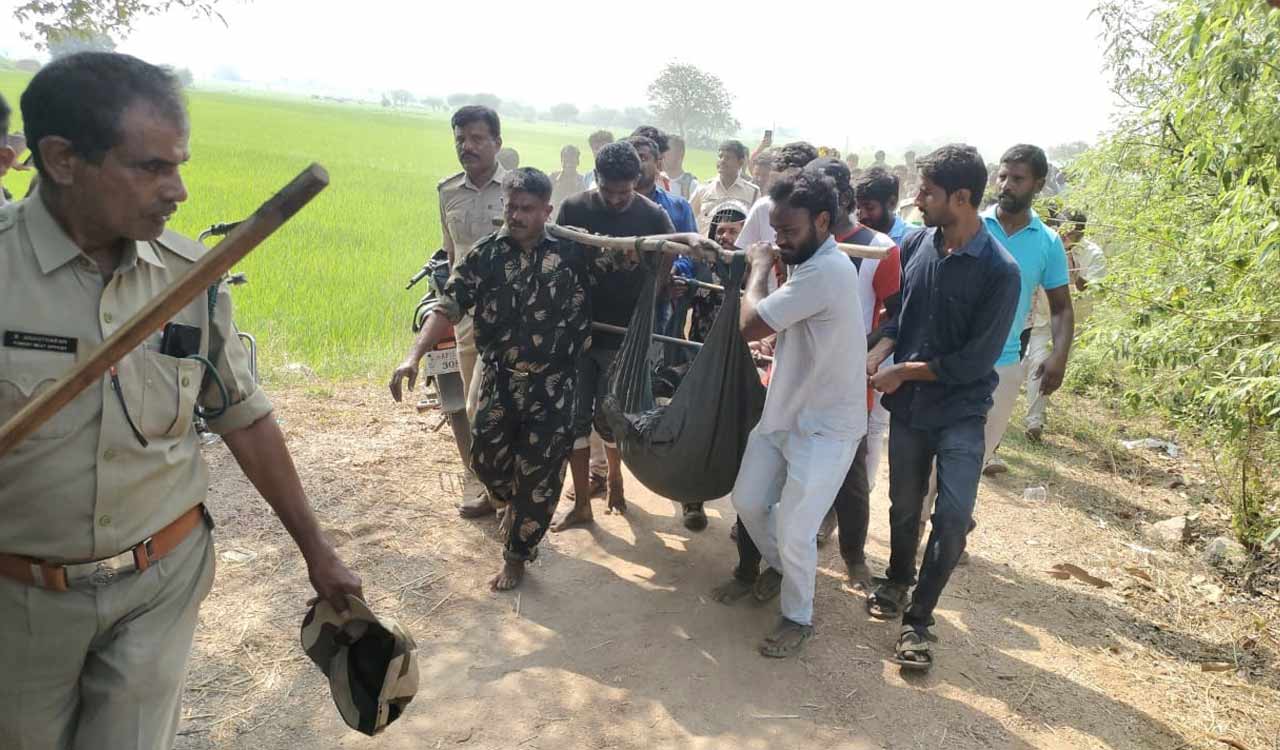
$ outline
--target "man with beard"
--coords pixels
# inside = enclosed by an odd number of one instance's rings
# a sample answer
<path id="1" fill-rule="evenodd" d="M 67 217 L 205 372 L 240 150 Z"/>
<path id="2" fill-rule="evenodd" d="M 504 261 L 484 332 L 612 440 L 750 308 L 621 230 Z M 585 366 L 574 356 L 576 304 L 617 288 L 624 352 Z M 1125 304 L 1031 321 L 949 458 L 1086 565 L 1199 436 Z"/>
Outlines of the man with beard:
<path id="1" fill-rule="evenodd" d="M 823 158 L 809 165 L 834 180 L 839 198 L 839 206 L 831 230 L 837 242 L 884 248 L 889 252 L 884 259 L 850 258 L 858 272 L 857 297 L 861 306 L 868 346 L 880 337 L 883 322 L 896 314 L 900 299 L 901 266 L 898 248 L 887 235 L 851 220 L 855 194 L 848 166 L 837 158 Z M 818 544 L 825 544 L 838 520 L 840 552 L 845 563 L 850 585 L 865 589 L 870 587 L 871 575 L 865 561 L 864 547 L 869 523 L 869 496 L 874 484 L 884 440 L 888 430 L 888 416 L 873 389 L 867 388 L 868 430 L 865 439 L 859 443 L 854 460 L 819 531 Z"/>
<path id="2" fill-rule="evenodd" d="M 781 620 L 758 646 L 762 656 L 780 658 L 796 655 L 811 634 L 817 555 L 816 535 L 866 431 L 865 332 L 857 294 L 857 270 L 837 247 L 830 228 L 839 207 L 834 181 L 814 169 L 776 179 L 770 190 L 770 221 L 777 243 L 757 242 L 747 249 L 751 269 L 741 307 L 740 330 L 749 342 L 777 334 L 774 365 L 762 416 L 750 434 L 732 496 L 734 507 L 774 577 L 781 575 Z M 769 281 L 776 256 L 792 269 L 787 283 L 770 293 Z"/>
<path id="3" fill-rule="evenodd" d="M 986 181 L 986 169 L 976 149 L 958 144 L 943 147 L 917 162 L 922 177 L 915 201 L 928 227 L 908 235 L 903 252 L 902 304 L 897 315 L 884 326 L 884 336 L 867 355 L 866 370 L 892 416 L 889 436 L 891 557 L 886 581 L 877 587 L 866 603 L 870 615 L 882 619 L 903 618 L 894 660 L 905 668 L 928 669 L 933 662 L 929 647 L 934 608 L 964 548 L 974 508 L 983 457 L 983 427 L 997 380 L 994 368 L 1018 306 L 1019 266 L 991 235 L 977 211 Z M 908 606 L 903 608 L 915 579 L 920 520 L 935 460 L 938 468 L 936 509 L 919 579 Z M 894 354 L 895 364 L 879 370 L 888 355 Z"/>
<path id="4" fill-rule="evenodd" d="M 1048 171 L 1047 159 L 1043 150 L 1033 145 L 1019 144 L 1011 148 L 1002 156 L 996 179 L 998 202 L 981 214 L 987 229 L 1015 259 L 1021 271 L 1021 288 L 1014 319 L 996 366 L 999 383 L 993 396 L 994 404 L 986 421 L 984 471 L 988 475 L 1008 470 L 993 457 L 1008 425 L 1025 374 L 1022 362 L 1022 337 L 1037 288 L 1042 288 L 1048 302 L 1053 343 L 1052 353 L 1038 365 L 1033 375 L 1039 382 L 1039 393 L 1047 397 L 1062 385 L 1074 333 L 1074 314 L 1069 289 L 1070 280 L 1066 254 L 1059 234 L 1046 226 L 1031 208 L 1034 198 L 1043 187 Z"/>
<path id="5" fill-rule="evenodd" d="M 502 509 L 501 531 L 505 544 L 503 569 L 489 581 L 492 590 L 505 591 L 518 586 L 546 531 L 560 497 L 566 463 L 573 446 L 573 408 L 577 362 L 591 342 L 591 305 L 589 291 L 600 274 L 616 269 L 636 268 L 619 253 L 604 253 L 557 240 L 546 233 L 545 224 L 551 212 L 552 181 L 535 168 L 517 168 L 504 177 L 505 225 L 476 244 L 457 264 L 405 362 L 394 372 L 389 386 L 394 400 L 400 401 L 402 380 L 412 390 L 421 360 L 463 315 L 473 314 L 480 358 L 479 403 L 472 425 L 471 466 Z"/>
<path id="6" fill-rule="evenodd" d="M 857 178 L 854 185 L 857 217 L 860 223 L 888 235 L 900 248 L 910 228 L 897 213 L 901 186 L 899 179 L 890 172 L 880 167 L 876 167 L 868 170 Z"/>
<path id="7" fill-rule="evenodd" d="M 690 234 L 675 235 L 671 220 L 661 207 L 635 192 L 641 177 L 641 159 L 635 147 L 626 141 L 605 145 L 597 155 L 595 165 L 598 187 L 567 199 L 560 207 L 556 223 L 607 236 L 671 236 L 686 244 L 715 246 L 706 239 Z M 599 407 L 608 390 L 608 370 L 623 342 L 620 334 L 594 332 L 589 349 L 580 357 L 575 386 L 574 449 L 570 459 L 574 490 L 574 508 L 552 527 L 557 532 L 593 521 L 589 480 L 589 441 L 593 426 L 603 439 L 608 466 L 607 493 L 608 513 L 626 511 L 620 455 Z M 664 256 L 655 263 L 645 261 L 655 268 L 611 269 L 600 274 L 592 293 L 592 321 L 627 327 L 631 321 L 645 272 L 669 275 L 672 257 Z"/>
<path id="8" fill-rule="evenodd" d="M 503 216 L 503 194 L 501 185 L 507 171 L 498 162 L 497 156 L 502 147 L 500 121 L 497 113 L 489 107 L 470 105 L 458 109 L 451 118 L 455 147 L 463 171 L 441 181 L 438 190 L 442 243 L 452 268 L 475 243 L 493 232 L 493 221 Z M 468 418 L 474 416 L 477 395 L 472 392 L 477 364 L 477 357 L 472 318 L 466 315 L 455 326 L 460 372 L 467 397 L 466 408 Z M 468 468 L 459 513 L 463 518 L 478 518 L 493 513 L 496 507 Z"/>

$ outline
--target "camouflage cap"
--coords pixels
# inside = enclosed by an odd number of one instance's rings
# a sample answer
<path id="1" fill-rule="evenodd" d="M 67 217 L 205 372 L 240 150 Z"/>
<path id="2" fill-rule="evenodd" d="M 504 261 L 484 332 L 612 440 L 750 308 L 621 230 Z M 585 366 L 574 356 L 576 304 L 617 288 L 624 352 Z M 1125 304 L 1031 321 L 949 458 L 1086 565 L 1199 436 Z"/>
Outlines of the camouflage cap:
<path id="1" fill-rule="evenodd" d="M 415 641 L 395 620 L 376 618 L 365 602 L 348 595 L 349 612 L 339 614 L 326 599 L 316 602 L 304 619 L 301 630 L 302 648 L 329 679 L 332 695 L 342 717 L 350 727 L 370 736 L 377 734 L 399 717 L 416 693 L 418 685 L 418 667 Z"/>

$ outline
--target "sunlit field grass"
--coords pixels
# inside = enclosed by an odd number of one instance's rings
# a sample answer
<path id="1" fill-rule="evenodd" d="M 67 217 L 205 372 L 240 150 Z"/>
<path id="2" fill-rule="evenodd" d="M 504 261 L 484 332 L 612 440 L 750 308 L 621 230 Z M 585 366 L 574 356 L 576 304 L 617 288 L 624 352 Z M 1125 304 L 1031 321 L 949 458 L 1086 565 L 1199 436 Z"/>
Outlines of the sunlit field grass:
<path id="1" fill-rule="evenodd" d="M 191 90 L 188 95 L 192 123 L 191 160 L 184 173 L 190 196 L 173 220 L 172 228 L 193 236 L 213 223 L 243 218 L 312 161 L 320 162 L 330 172 L 331 184 L 316 200 L 238 266 L 251 282 L 234 290 L 238 325 L 258 337 L 262 367 L 268 375 L 287 363 L 303 363 L 325 378 L 376 377 L 390 372 L 410 341 L 409 319 L 422 289 L 404 292 L 404 282 L 440 244 L 436 183 L 459 171 L 446 114 L 430 115 L 316 101 Z M 503 142 L 519 151 L 522 164 L 558 170 L 560 148 L 567 143 L 577 144 L 590 160 L 585 138 L 593 127 L 505 121 Z M 0 71 L 0 90 L 15 109 L 14 130 L 22 128 L 17 100 L 29 76 Z M 686 167 L 701 178 L 714 176 L 714 153 L 689 152 Z M 9 176 L 5 185 L 18 197 L 25 192 L 26 178 Z"/>

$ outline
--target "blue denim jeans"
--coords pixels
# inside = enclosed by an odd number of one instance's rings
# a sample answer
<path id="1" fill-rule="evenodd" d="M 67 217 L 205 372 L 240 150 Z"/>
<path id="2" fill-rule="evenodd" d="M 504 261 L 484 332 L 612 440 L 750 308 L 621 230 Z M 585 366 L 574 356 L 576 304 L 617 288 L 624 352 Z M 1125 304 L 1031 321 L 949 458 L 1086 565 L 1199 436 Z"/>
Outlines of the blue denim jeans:
<path id="1" fill-rule="evenodd" d="M 906 585 L 917 583 L 902 623 L 919 628 L 932 626 L 934 609 L 965 547 L 967 533 L 971 525 L 983 461 L 985 417 L 972 417 L 942 428 L 922 430 L 911 427 L 906 420 L 895 416 L 891 419 L 889 438 L 891 557 L 887 575 L 890 582 Z M 937 466 L 937 496 L 931 520 L 932 528 L 917 582 L 915 562 L 919 539 L 921 515 L 935 458 Z"/>

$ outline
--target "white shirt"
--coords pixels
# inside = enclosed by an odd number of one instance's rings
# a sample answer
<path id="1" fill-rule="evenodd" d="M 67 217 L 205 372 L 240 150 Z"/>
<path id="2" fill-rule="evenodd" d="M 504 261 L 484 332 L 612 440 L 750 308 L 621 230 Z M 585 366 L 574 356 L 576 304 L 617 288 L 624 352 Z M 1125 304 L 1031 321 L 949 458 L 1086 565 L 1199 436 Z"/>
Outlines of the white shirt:
<path id="1" fill-rule="evenodd" d="M 756 242 L 767 242 L 772 243 L 776 238 L 776 233 L 773 229 L 770 222 L 770 213 L 773 207 L 773 200 L 766 195 L 760 198 L 752 205 L 742 231 L 739 236 L 738 245 L 744 248 L 748 248 Z"/>
<path id="2" fill-rule="evenodd" d="M 707 232 L 716 208 L 726 200 L 738 200 L 750 208 L 760 196 L 759 188 L 747 180 L 739 178 L 727 188 L 721 184 L 720 178 L 716 177 L 710 182 L 699 187 L 690 200 L 700 232 Z M 767 211 L 764 222 L 768 223 Z"/>
<path id="3" fill-rule="evenodd" d="M 858 440 L 867 433 L 866 336 L 858 295 L 848 293 L 858 285 L 857 270 L 837 248 L 831 236 L 807 261 L 793 267 L 787 282 L 760 302 L 756 309 L 762 320 L 778 333 L 774 354 L 774 364 L 763 413 L 756 429 L 761 432 L 789 431 L 807 435 L 820 434 Z"/>
<path id="4" fill-rule="evenodd" d="M 755 202 L 750 209 L 742 231 L 737 241 L 737 246 L 744 249 L 748 248 L 756 242 L 766 242 L 773 243 L 776 238 L 776 233 L 772 227 L 770 220 L 770 213 L 773 207 L 773 200 L 766 195 Z M 768 281 L 768 289 L 771 293 L 777 289 L 777 281 L 774 274 L 770 273 Z"/>

